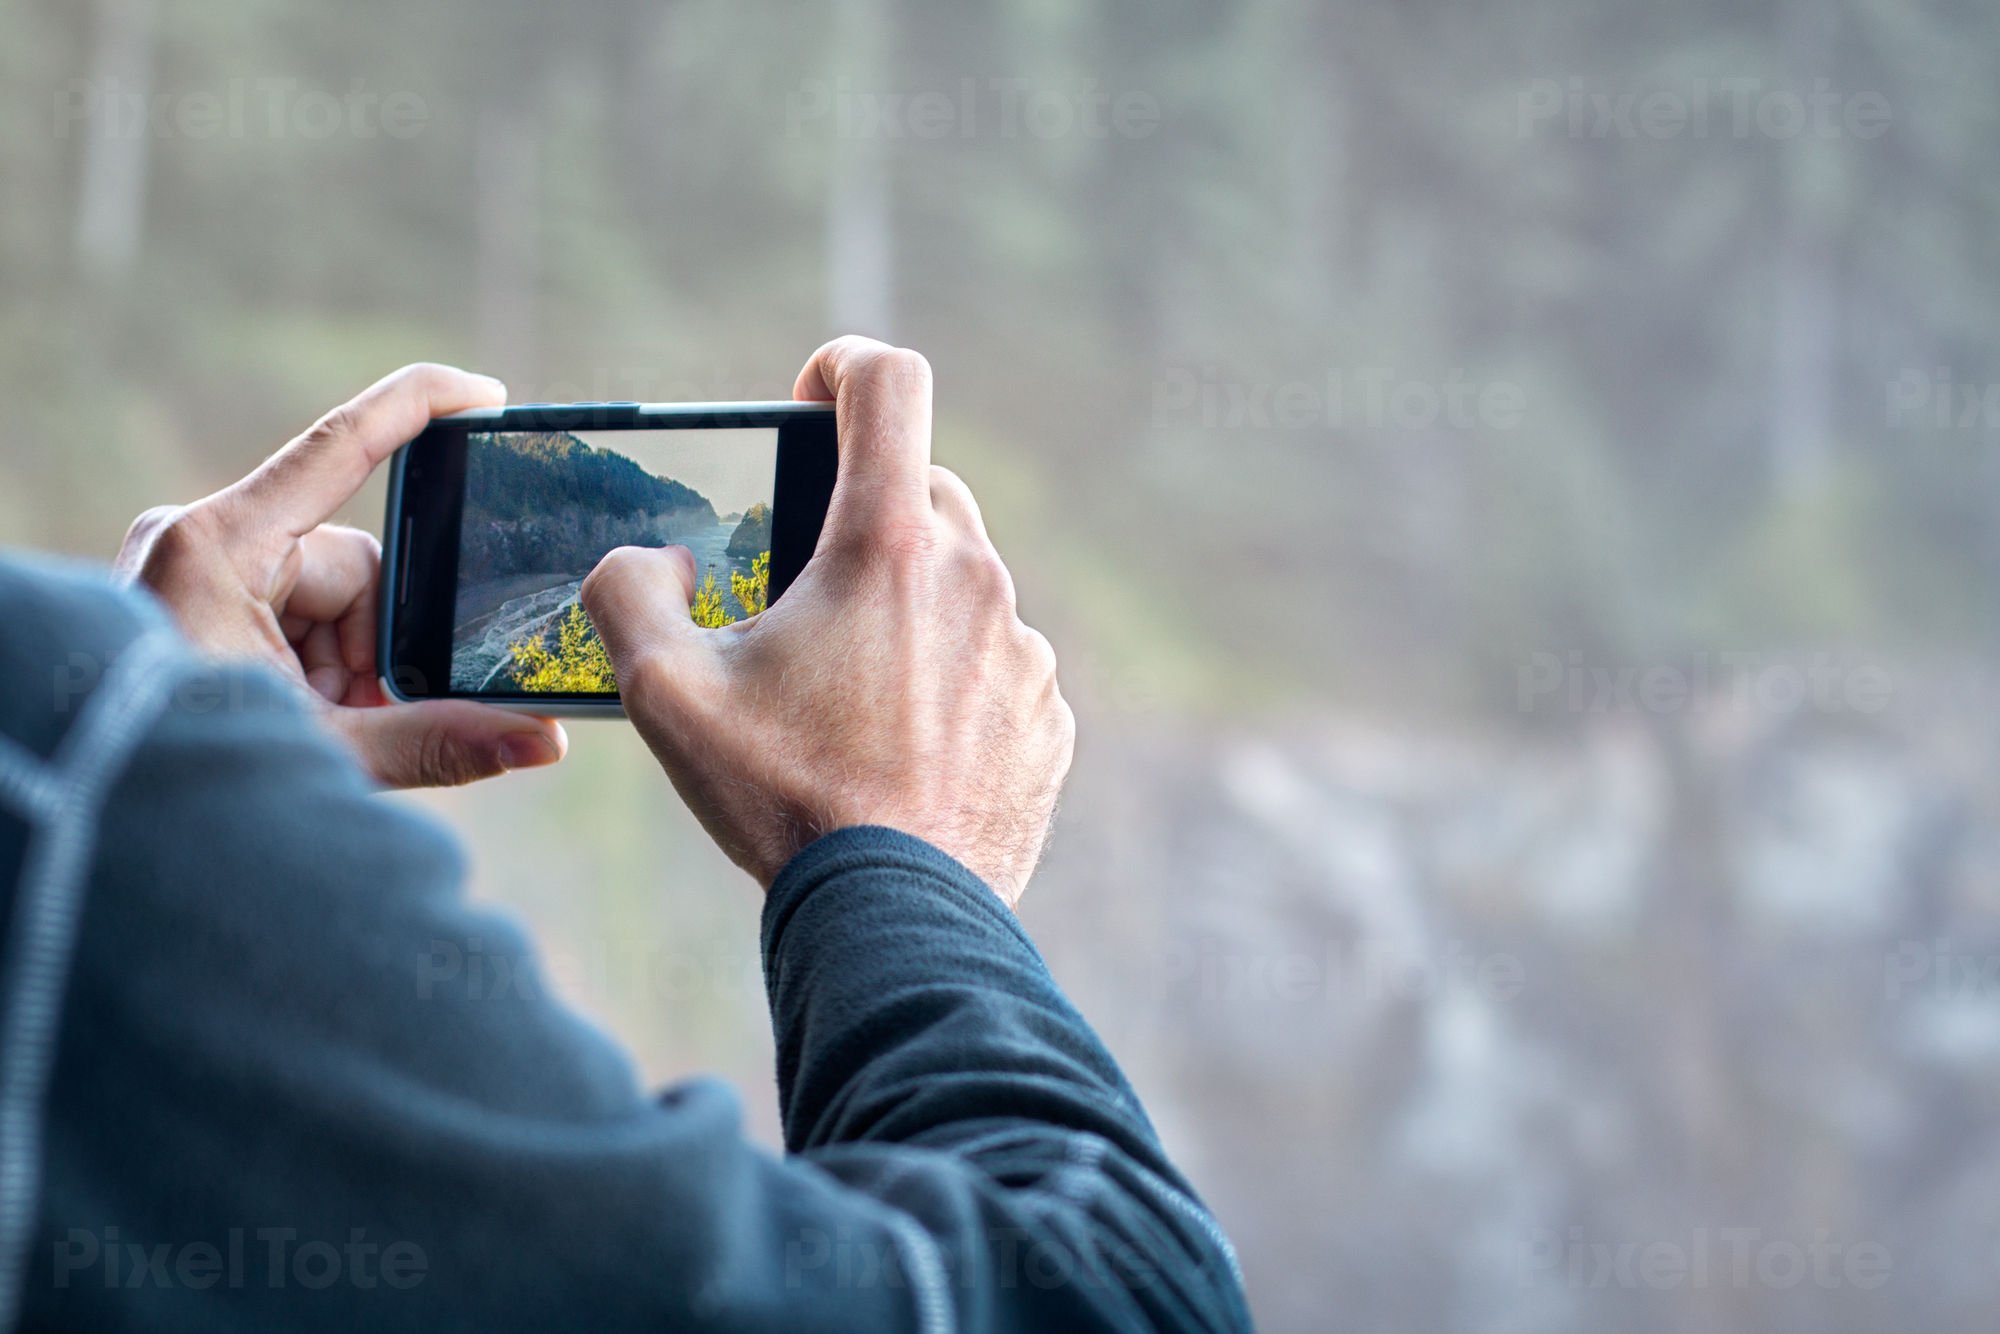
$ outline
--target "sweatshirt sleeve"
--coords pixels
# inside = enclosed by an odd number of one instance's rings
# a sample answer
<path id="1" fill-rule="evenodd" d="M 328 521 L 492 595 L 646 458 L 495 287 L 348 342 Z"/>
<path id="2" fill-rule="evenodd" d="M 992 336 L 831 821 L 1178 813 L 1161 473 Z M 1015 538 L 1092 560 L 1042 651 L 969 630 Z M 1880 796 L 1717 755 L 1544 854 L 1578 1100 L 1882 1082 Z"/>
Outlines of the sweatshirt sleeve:
<path id="1" fill-rule="evenodd" d="M 733 1094 L 709 1081 L 648 1095 L 617 1046 L 555 1001 L 529 944 L 507 919 L 467 906 L 460 852 L 438 828 L 375 792 L 276 679 L 176 660 L 158 714 L 107 787 L 87 858 L 41 1126 L 42 1155 L 21 1322 L 34 1329 L 938 1330 L 1243 1328 L 1249 1323 L 1227 1242 L 1169 1163 L 1116 1066 L 1058 991 L 1016 922 L 970 874 L 932 847 L 884 830 L 849 830 L 821 840 L 785 872 L 766 908 L 765 944 L 790 1155 L 778 1160 L 745 1142 Z M 26 860 L 44 831 L 0 815 Z"/>
<path id="2" fill-rule="evenodd" d="M 829 835 L 805 851 L 773 886 L 764 918 L 764 945 L 787 1148 L 918 1221 L 953 1284 L 963 1320 L 976 1326 L 979 1311 L 1002 1311 L 1024 1327 L 1232 1328 L 1246 1323 L 1234 1257 L 1225 1237 L 1165 1155 L 1131 1088 L 1097 1037 L 1060 992 L 1016 917 L 966 868 L 925 842 L 887 829 L 860 828 Z"/>

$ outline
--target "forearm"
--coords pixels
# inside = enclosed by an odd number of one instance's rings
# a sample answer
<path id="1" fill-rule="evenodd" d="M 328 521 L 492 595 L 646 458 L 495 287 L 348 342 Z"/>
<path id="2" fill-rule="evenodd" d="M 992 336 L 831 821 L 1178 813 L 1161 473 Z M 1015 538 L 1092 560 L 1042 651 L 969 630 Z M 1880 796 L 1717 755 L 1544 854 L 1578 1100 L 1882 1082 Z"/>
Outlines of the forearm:
<path id="1" fill-rule="evenodd" d="M 929 1232 L 961 1304 L 1046 1318 L 1136 1320 L 1159 1327 L 1226 1327 L 1246 1321 L 1229 1245 L 1167 1158 L 1129 1085 L 1103 1046 L 1060 992 L 1016 918 L 971 874 L 933 847 L 887 830 L 855 829 L 825 838 L 802 854 L 774 886 L 765 916 L 766 970 L 778 1040 L 779 1078 L 788 1147 L 917 1218 Z"/>

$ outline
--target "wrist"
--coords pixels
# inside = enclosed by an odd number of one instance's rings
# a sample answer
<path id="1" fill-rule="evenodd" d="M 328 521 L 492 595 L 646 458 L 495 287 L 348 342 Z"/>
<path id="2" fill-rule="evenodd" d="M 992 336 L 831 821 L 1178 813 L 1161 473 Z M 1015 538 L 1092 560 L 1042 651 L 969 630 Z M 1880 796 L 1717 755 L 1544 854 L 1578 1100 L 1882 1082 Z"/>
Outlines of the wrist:
<path id="1" fill-rule="evenodd" d="M 768 876 L 759 875 L 768 899 L 778 895 L 785 884 L 822 873 L 826 863 L 882 857 L 947 876 L 962 884 L 976 884 L 1012 914 L 1020 895 L 1019 886 L 997 881 L 976 856 L 967 857 L 949 840 L 921 832 L 900 821 L 878 816 L 822 825 L 820 832 L 797 845 Z"/>

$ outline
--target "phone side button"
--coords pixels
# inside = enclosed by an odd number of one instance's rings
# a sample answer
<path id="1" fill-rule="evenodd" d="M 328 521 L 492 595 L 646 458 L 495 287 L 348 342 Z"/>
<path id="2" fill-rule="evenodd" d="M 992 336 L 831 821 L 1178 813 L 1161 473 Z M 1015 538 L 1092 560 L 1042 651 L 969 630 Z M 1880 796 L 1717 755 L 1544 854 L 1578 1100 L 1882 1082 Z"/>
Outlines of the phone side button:
<path id="1" fill-rule="evenodd" d="M 397 554 L 397 560 L 400 566 L 398 585 L 398 605 L 407 605 L 410 594 L 412 562 L 410 558 L 414 535 L 414 516 L 404 519 L 400 550 Z"/>

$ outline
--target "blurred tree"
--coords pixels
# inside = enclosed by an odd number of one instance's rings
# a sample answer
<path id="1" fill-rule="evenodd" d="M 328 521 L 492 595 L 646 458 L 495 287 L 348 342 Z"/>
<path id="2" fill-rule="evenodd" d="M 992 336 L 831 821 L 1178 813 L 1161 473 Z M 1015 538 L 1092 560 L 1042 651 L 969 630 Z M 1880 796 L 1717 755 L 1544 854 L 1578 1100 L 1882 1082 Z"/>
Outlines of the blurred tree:
<path id="1" fill-rule="evenodd" d="M 82 271 L 95 282 L 114 282 L 128 278 L 140 254 L 150 159 L 156 130 L 153 97 L 157 0 L 96 0 L 93 62 L 90 77 L 65 89 L 57 113 L 59 134 L 80 133 L 84 145 L 75 244 Z"/>

